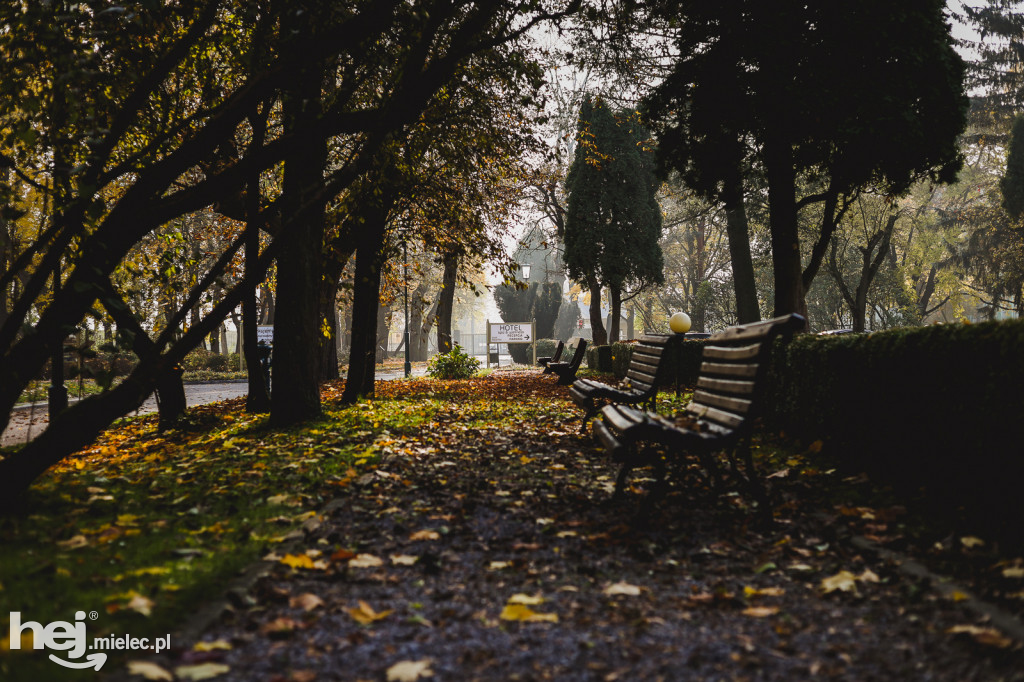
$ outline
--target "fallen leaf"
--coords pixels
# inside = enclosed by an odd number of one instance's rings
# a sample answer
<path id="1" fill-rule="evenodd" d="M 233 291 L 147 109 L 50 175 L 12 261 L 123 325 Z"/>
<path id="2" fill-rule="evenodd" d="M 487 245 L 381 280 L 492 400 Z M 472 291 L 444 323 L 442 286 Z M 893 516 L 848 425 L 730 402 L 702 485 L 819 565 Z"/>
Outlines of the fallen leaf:
<path id="1" fill-rule="evenodd" d="M 865 569 L 861 575 L 857 576 L 857 580 L 864 582 L 868 582 L 879 583 L 880 581 L 879 576 L 869 569 Z"/>
<path id="2" fill-rule="evenodd" d="M 1015 567 L 1010 567 L 1003 569 L 1002 574 L 1004 577 L 1011 578 L 1024 578 L 1024 567 L 1017 566 Z"/>
<path id="3" fill-rule="evenodd" d="M 777 587 L 756 588 L 748 586 L 744 586 L 744 595 L 749 598 L 751 597 L 768 596 L 783 596 L 785 593 L 785 589 Z"/>
<path id="4" fill-rule="evenodd" d="M 87 546 L 89 544 L 87 539 L 83 534 L 78 534 L 65 541 L 58 541 L 56 544 L 63 549 L 76 549 Z"/>
<path id="5" fill-rule="evenodd" d="M 963 546 L 969 549 L 976 547 L 984 546 L 985 542 L 981 539 L 973 536 L 960 537 L 960 541 Z"/>
<path id="6" fill-rule="evenodd" d="M 147 680 L 162 682 L 172 682 L 174 678 L 170 672 L 162 667 L 154 663 L 146 661 L 128 661 L 127 668 L 130 675 L 137 675 L 142 677 Z"/>
<path id="7" fill-rule="evenodd" d="M 419 560 L 419 556 L 407 555 L 391 555 L 390 558 L 391 562 L 395 565 L 408 566 L 414 565 Z"/>
<path id="8" fill-rule="evenodd" d="M 293 568 L 297 568 L 314 569 L 314 562 L 312 558 L 304 554 L 299 555 L 287 554 L 278 561 Z"/>
<path id="9" fill-rule="evenodd" d="M 753 617 L 767 617 L 775 615 L 779 612 L 780 608 L 772 606 L 773 607 L 747 607 L 742 613 L 745 615 Z"/>
<path id="10" fill-rule="evenodd" d="M 314 682 L 317 678 L 317 672 L 310 670 L 298 670 L 292 672 L 289 678 L 289 682 Z"/>
<path id="11" fill-rule="evenodd" d="M 353 568 L 370 568 L 379 567 L 384 564 L 383 560 L 373 555 L 367 554 L 358 554 L 349 561 L 348 565 Z"/>
<path id="12" fill-rule="evenodd" d="M 193 647 L 193 651 L 200 652 L 207 652 L 219 650 L 230 650 L 234 647 L 227 640 L 219 639 L 218 640 L 197 642 Z"/>
<path id="13" fill-rule="evenodd" d="M 126 608 L 133 610 L 145 616 L 150 616 L 154 605 L 153 601 L 140 594 L 135 593 L 126 605 Z"/>
<path id="14" fill-rule="evenodd" d="M 368 625 L 374 622 L 385 618 L 393 612 L 393 610 L 389 610 L 381 612 L 376 612 L 367 602 L 360 600 L 357 608 L 345 608 L 344 610 L 355 620 L 363 625 Z"/>
<path id="15" fill-rule="evenodd" d="M 844 570 L 833 576 L 823 579 L 820 586 L 821 590 L 826 594 L 836 591 L 851 592 L 856 592 L 856 577 L 850 572 Z"/>
<path id="16" fill-rule="evenodd" d="M 513 566 L 512 562 L 504 561 L 491 561 L 488 566 L 488 570 L 500 570 L 511 567 Z"/>
<path id="17" fill-rule="evenodd" d="M 641 592 L 639 587 L 634 585 L 623 582 L 619 582 L 610 585 L 603 590 L 603 594 L 607 596 L 614 596 L 618 595 L 631 596 L 639 596 Z"/>
<path id="18" fill-rule="evenodd" d="M 435 674 L 430 670 L 431 658 L 418 661 L 402 661 L 391 666 L 386 672 L 386 680 L 389 682 L 414 682 L 422 677 L 429 677 Z"/>
<path id="19" fill-rule="evenodd" d="M 230 671 L 230 666 L 218 663 L 202 663 L 204 664 L 183 666 L 175 668 L 175 675 L 181 679 L 194 682 L 197 681 L 210 679 L 224 674 Z"/>
<path id="20" fill-rule="evenodd" d="M 557 614 L 546 614 L 535 612 L 527 606 L 523 604 L 513 603 L 509 603 L 503 609 L 500 615 L 500 619 L 510 621 L 535 622 L 547 622 L 558 623 L 558 618 Z"/>
<path id="21" fill-rule="evenodd" d="M 313 593 L 303 593 L 303 594 L 291 597 L 288 604 L 293 608 L 300 608 L 307 612 L 311 611 L 323 605 L 323 600 Z"/>
<path id="22" fill-rule="evenodd" d="M 436 531 L 432 530 L 421 530 L 414 533 L 409 537 L 410 541 L 437 540 L 440 538 L 440 534 Z"/>
<path id="23" fill-rule="evenodd" d="M 953 626 L 945 631 L 950 634 L 965 634 L 970 636 L 981 644 L 989 646 L 994 646 L 998 648 L 1007 648 L 1013 645 L 1013 640 L 1005 636 L 998 630 L 994 628 L 989 628 L 970 625 Z"/>
<path id="24" fill-rule="evenodd" d="M 507 604 L 515 604 L 531 606 L 532 605 L 539 605 L 544 603 L 544 598 L 539 595 L 533 596 L 520 593 L 514 595 L 507 600 Z"/>

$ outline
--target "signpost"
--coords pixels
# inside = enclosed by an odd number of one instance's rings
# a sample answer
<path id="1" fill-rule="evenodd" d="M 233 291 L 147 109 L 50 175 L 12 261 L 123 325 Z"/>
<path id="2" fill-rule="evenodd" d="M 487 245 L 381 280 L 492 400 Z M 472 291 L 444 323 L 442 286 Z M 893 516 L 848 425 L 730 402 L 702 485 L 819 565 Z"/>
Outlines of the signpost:
<path id="1" fill-rule="evenodd" d="M 533 345 L 533 364 L 536 364 L 536 325 L 534 321 L 518 323 L 514 322 L 487 322 L 487 367 L 490 368 L 490 350 L 492 344 L 520 344 L 527 343 Z"/>

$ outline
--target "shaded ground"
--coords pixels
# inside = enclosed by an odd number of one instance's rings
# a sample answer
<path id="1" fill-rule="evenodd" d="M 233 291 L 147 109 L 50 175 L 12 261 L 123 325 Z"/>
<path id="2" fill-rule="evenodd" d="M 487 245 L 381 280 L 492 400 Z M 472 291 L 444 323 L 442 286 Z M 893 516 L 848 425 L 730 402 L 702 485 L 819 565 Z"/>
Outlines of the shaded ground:
<path id="1" fill-rule="evenodd" d="M 993 555 L 980 537 L 955 533 L 939 544 L 898 504 L 868 506 L 865 481 L 814 468 L 806 454 L 791 450 L 761 464 L 770 472 L 777 523 L 763 530 L 743 493 L 711 498 L 697 482 L 677 488 L 644 519 L 636 516 L 643 480 L 622 503 L 609 502 L 615 470 L 593 443 L 576 435 L 578 414 L 551 378 L 530 374 L 499 374 L 462 385 L 412 381 L 378 385 L 380 391 L 409 401 L 442 401 L 429 423 L 379 433 L 374 444 L 384 453 L 376 472 L 360 476 L 321 516 L 306 521 L 305 532 L 267 555 L 267 572 L 196 640 L 180 641 L 170 656 L 145 659 L 184 679 L 293 681 L 330 680 L 678 680 L 683 679 L 1024 680 L 1021 643 L 964 607 L 967 594 L 942 594 L 925 580 L 905 575 L 899 564 L 856 550 L 846 539 L 855 532 L 959 572 L 974 592 L 1018 605 L 1024 584 L 1020 558 Z M 156 678 L 156 668 L 133 667 Z"/>

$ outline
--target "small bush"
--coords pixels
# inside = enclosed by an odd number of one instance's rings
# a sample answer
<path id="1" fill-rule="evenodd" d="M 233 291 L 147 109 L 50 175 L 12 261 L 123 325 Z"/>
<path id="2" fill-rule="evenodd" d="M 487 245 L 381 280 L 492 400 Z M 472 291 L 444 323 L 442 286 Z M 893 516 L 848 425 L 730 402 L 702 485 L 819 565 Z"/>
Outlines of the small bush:
<path id="1" fill-rule="evenodd" d="M 449 353 L 435 355 L 428 363 L 427 374 L 433 378 L 447 380 L 466 379 L 472 377 L 480 367 L 480 361 L 466 353 L 457 343 Z"/>

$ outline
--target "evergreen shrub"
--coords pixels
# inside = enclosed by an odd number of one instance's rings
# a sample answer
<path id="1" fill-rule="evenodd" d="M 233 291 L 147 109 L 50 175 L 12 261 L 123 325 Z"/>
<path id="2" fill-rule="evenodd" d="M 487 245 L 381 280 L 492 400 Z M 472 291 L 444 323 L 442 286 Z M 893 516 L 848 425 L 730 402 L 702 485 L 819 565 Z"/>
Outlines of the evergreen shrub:
<path id="1" fill-rule="evenodd" d="M 450 352 L 436 355 L 430 359 L 426 372 L 431 377 L 437 379 L 450 380 L 467 379 L 473 376 L 479 369 L 480 361 L 466 353 L 457 343 Z"/>

